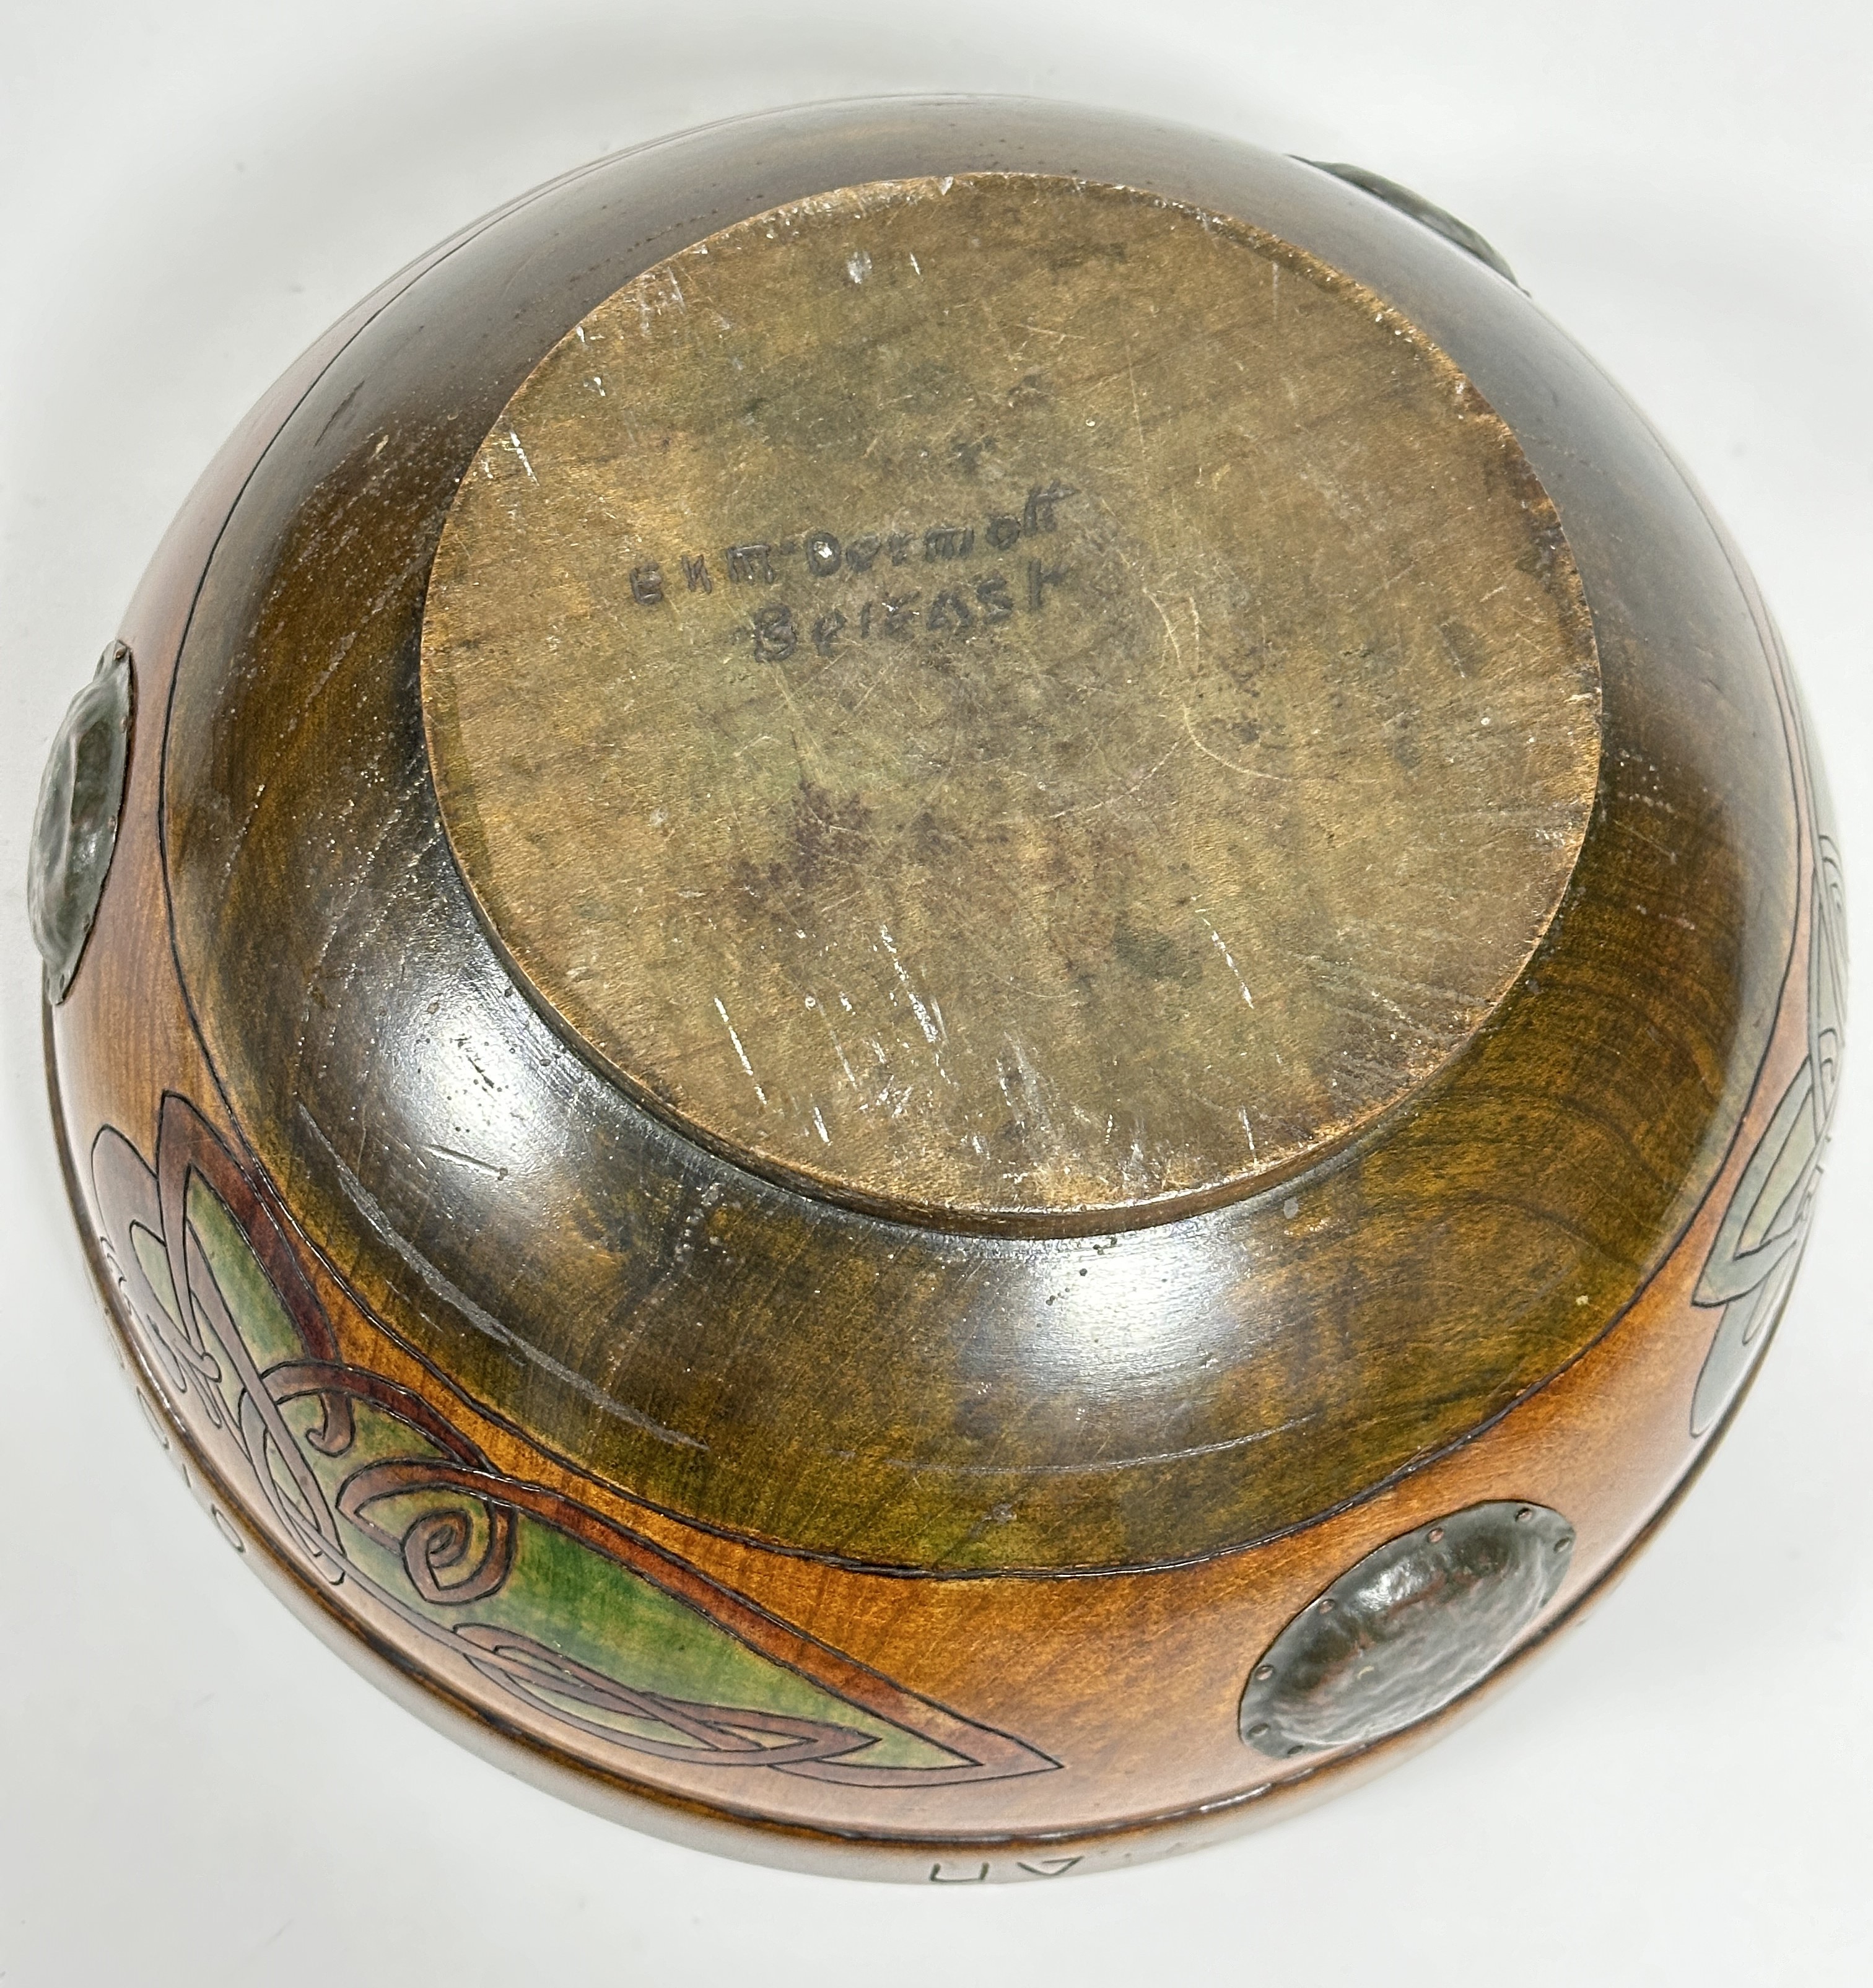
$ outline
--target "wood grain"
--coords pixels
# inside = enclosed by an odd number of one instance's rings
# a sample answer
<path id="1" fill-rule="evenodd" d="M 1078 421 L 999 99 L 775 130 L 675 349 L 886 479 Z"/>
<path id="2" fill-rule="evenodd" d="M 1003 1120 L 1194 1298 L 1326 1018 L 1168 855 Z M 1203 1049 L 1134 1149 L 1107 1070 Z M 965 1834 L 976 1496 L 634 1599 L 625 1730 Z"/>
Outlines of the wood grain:
<path id="1" fill-rule="evenodd" d="M 1651 431 L 1532 305 L 1480 264 L 1324 174 L 1145 126 L 952 103 L 815 112 L 673 142 L 553 188 L 443 252 L 328 340 L 236 437 L 167 543 L 123 627 L 137 684 L 124 816 L 90 939 L 47 1040 L 66 1176 L 124 1359 L 163 1442 L 232 1541 L 294 1606 L 415 1708 L 570 1797 L 718 1848 L 929 1882 L 1047 1877 L 1182 1848 L 1341 1786 L 1465 1715 L 1475 1695 L 1400 1734 L 1274 1763 L 1243 1743 L 1236 1721 L 1249 1669 L 1295 1615 L 1388 1541 L 1486 1502 L 1527 1500 L 1574 1529 L 1567 1574 L 1498 1679 L 1613 1578 L 1709 1455 L 1766 1346 L 1808 1221 L 1840 1057 L 1840 875 L 1821 780 L 1770 624 L 1743 566 Z M 498 417 L 545 354 L 645 271 L 721 228 L 834 187 L 975 171 L 1082 174 L 1240 218 L 1380 297 L 1476 387 L 1552 502 L 1594 624 L 1604 742 L 1592 810 L 1557 913 L 1503 996 L 1452 1057 L 1357 1137 L 1275 1187 L 1183 1219 L 1049 1236 L 890 1220 L 742 1168 L 643 1106 L 516 981 L 455 863 L 429 766 L 418 659 L 436 549 Z"/>
<path id="2" fill-rule="evenodd" d="M 732 1159 L 851 1203 L 948 1227 L 1104 1229 L 1187 1213 L 1288 1175 L 1369 1124 L 1460 1050 L 1515 979 L 1560 905 L 1598 780 L 1600 689 L 1590 617 L 1554 512 L 1508 431 L 1443 354 L 1368 291 L 1244 226 L 1126 190 L 1055 178 L 969 175 L 855 188 L 756 215 L 658 265 L 580 319 L 497 417 L 450 506 L 424 610 L 424 712 L 444 822 L 470 888 L 522 986 L 640 1101 Z"/>

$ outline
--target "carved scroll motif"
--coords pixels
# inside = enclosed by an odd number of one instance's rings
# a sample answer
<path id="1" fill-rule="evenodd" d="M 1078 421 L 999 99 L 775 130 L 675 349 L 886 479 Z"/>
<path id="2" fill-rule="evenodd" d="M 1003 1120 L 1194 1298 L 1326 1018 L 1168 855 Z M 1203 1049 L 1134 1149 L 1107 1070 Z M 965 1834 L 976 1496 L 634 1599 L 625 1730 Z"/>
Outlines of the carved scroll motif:
<path id="1" fill-rule="evenodd" d="M 654 1540 L 556 1489 L 509 1476 L 433 1404 L 403 1384 L 350 1361 L 277 1204 L 188 1102 L 172 1094 L 163 1100 L 154 1170 L 114 1128 L 100 1131 L 91 1153 L 105 1255 L 126 1323 L 165 1381 L 175 1412 L 217 1469 L 242 1491 L 250 1519 L 272 1518 L 273 1536 L 380 1632 L 387 1626 L 418 1660 L 453 1658 L 580 1757 L 603 1767 L 658 1760 L 894 1789 L 945 1785 L 1046 1771 L 1058 1764 L 1036 1750 L 919 1696 L 775 1617 Z"/>

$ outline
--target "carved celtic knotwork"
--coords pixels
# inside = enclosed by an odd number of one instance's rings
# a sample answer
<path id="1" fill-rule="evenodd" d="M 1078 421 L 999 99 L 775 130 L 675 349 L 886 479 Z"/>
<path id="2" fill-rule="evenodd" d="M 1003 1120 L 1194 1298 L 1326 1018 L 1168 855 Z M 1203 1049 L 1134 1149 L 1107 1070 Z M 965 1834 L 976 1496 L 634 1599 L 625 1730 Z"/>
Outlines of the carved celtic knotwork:
<path id="1" fill-rule="evenodd" d="M 1807 968 L 1807 1055 L 1786 1087 L 1736 1187 L 1694 1293 L 1693 1303 L 1723 1312 L 1695 1388 L 1690 1418 L 1692 1434 L 1701 1436 L 1714 1425 L 1737 1395 L 1780 1320 L 1805 1245 L 1838 1093 L 1847 992 L 1846 920 L 1843 874 L 1824 775 L 1798 705 L 1791 725 L 1810 803 L 1813 857 L 1809 889 Z"/>
<path id="2" fill-rule="evenodd" d="M 588 1760 L 614 1767 L 634 1757 L 777 1772 L 894 1789 L 1043 1772 L 1057 1764 L 1033 1748 L 919 1697 L 780 1621 L 644 1535 L 548 1486 L 511 1476 L 437 1406 L 411 1387 L 348 1359 L 284 1211 L 193 1106 L 173 1094 L 161 1105 L 154 1169 L 114 1128 L 100 1133 L 91 1154 L 104 1254 L 121 1316 L 169 1390 L 178 1420 L 282 1545 L 418 1658 L 466 1667 Z M 704 1688 L 732 1675 L 748 1702 L 719 1702 L 671 1689 L 706 1650 L 695 1677 Z"/>

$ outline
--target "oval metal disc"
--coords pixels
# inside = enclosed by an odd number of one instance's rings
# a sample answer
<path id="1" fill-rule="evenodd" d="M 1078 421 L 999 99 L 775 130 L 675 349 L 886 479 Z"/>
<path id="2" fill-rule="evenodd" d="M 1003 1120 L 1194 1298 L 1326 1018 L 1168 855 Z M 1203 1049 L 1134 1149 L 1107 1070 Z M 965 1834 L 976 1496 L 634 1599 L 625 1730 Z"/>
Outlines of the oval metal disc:
<path id="1" fill-rule="evenodd" d="M 1445 1706 L 1482 1679 L 1504 1658 L 1560 1587 L 1574 1539 L 1570 1522 L 1547 1506 L 1493 1501 L 1467 1508 L 1388 1543 L 1363 1558 L 1292 1620 L 1254 1667 L 1240 1704 L 1242 1737 L 1262 1754 L 1280 1759 L 1321 1749 L 1369 1743 L 1401 1729 Z"/>

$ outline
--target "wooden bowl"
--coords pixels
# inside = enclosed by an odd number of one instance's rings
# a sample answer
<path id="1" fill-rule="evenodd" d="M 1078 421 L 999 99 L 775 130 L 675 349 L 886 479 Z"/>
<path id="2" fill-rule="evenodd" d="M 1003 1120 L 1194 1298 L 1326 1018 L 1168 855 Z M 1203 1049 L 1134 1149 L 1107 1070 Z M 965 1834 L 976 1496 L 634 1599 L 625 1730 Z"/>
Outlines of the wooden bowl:
<path id="1" fill-rule="evenodd" d="M 54 749 L 34 855 L 51 1074 L 73 1205 L 149 1419 L 227 1537 L 303 1614 L 408 1702 L 522 1773 L 639 1824 L 765 1860 L 943 1883 L 1060 1875 L 1197 1844 L 1389 1760 L 1437 1730 L 1606 1584 L 1689 1481 L 1768 1341 L 1800 1254 L 1837 1083 L 1844 970 L 1839 870 L 1817 765 L 1774 630 L 1734 549 L 1645 422 L 1462 225 L 1388 183 L 1145 123 L 1028 103 L 945 101 L 822 108 L 714 127 L 577 171 L 462 233 L 373 296 L 291 370 L 204 477 Z"/>

